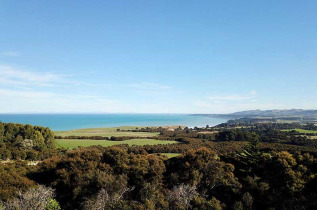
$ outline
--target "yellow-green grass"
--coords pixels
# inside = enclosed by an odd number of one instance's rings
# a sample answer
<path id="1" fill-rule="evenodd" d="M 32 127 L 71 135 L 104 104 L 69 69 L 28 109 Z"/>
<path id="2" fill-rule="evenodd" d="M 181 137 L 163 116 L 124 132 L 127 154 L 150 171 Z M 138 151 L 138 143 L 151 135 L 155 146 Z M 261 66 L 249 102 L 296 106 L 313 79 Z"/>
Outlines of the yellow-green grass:
<path id="1" fill-rule="evenodd" d="M 159 153 L 159 154 L 167 156 L 169 158 L 177 157 L 178 156 L 182 154 L 180 153 Z"/>
<path id="2" fill-rule="evenodd" d="M 311 136 L 303 135 L 301 136 L 305 136 L 309 139 L 316 139 L 317 141 L 317 136 Z"/>
<path id="3" fill-rule="evenodd" d="M 93 128 L 79 129 L 64 131 L 54 131 L 55 136 L 97 136 L 108 137 L 115 136 L 113 137 L 128 136 L 129 136 L 150 137 L 159 135 L 159 133 L 155 132 L 156 133 L 146 132 L 125 132 L 117 131 L 117 129 L 126 130 L 131 129 L 135 129 L 136 127 L 137 126 L 123 126 L 123 127 L 103 128 Z M 141 128 L 142 127 L 137 127 L 139 128 Z"/>
<path id="4" fill-rule="evenodd" d="M 59 148 L 68 148 L 70 149 L 75 148 L 79 146 L 86 147 L 96 145 L 100 145 L 105 147 L 110 146 L 122 144 L 128 144 L 129 146 L 138 145 L 148 145 L 167 144 L 171 144 L 180 143 L 176 141 L 157 140 L 155 139 L 134 139 L 122 141 L 118 141 L 100 140 L 79 139 L 56 139 L 56 146 Z"/>
<path id="5" fill-rule="evenodd" d="M 280 120 L 280 119 L 275 122 L 277 123 L 287 123 L 291 124 L 292 123 L 300 123 L 300 120 Z"/>
<path id="6" fill-rule="evenodd" d="M 281 131 L 290 131 L 294 130 L 300 133 L 305 133 L 303 134 L 312 133 L 317 133 L 317 131 L 311 130 L 297 129 L 285 129 Z"/>
<path id="7" fill-rule="evenodd" d="M 215 134 L 219 132 L 220 131 L 204 131 L 200 132 L 197 133 L 201 134 Z"/>

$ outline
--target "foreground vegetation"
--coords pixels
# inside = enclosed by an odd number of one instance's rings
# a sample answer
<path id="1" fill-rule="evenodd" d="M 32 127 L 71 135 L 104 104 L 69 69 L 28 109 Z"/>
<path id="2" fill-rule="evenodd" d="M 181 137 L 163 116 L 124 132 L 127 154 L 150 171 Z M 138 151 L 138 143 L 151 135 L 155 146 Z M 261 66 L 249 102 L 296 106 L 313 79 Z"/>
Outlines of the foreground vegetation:
<path id="1" fill-rule="evenodd" d="M 54 139 L 49 129 L 36 126 L 0 123 L 1 159 L 8 161 L 0 165 L 0 208 L 9 209 L 152 209 L 317 209 L 317 146 L 316 141 L 297 131 L 283 131 L 287 129 L 305 129 L 316 131 L 314 126 L 305 124 L 257 123 L 243 122 L 239 121 L 226 123 L 213 127 L 189 129 L 180 127 L 174 130 L 163 128 L 143 128 L 144 136 L 137 140 L 143 143 L 136 145 L 133 141 L 138 141 L 128 136 L 118 136 L 112 138 L 92 135 L 90 139 L 74 140 L 72 136 L 65 135 L 65 139 Z M 81 147 L 72 149 L 56 148 L 55 144 L 71 142 L 79 142 L 82 146 L 84 142 L 105 142 L 119 145 L 112 145 Z M 126 128 L 116 132 L 141 132 L 137 128 Z M 29 165 L 24 159 L 29 160 L 33 159 L 40 160 L 38 165 Z M 159 135 L 149 138 L 146 133 L 159 133 Z M 165 144 L 149 145 L 147 142 L 161 142 Z M 38 154 L 30 159 L 30 153 Z"/>

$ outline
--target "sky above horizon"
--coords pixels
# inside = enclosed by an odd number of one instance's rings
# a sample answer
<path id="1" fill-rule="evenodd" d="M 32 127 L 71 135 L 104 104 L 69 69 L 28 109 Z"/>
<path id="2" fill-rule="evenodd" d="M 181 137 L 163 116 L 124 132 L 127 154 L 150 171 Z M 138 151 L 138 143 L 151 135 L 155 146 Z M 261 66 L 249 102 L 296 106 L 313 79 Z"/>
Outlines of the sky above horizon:
<path id="1" fill-rule="evenodd" d="M 0 113 L 227 113 L 238 111 L 256 109 L 289 109 L 294 108 L 317 109 L 317 64 L 317 1 L 280 0 L 254 1 L 248 0 L 206 1 L 172 0 L 148 1 L 144 0 L 100 1 L 30 1 L 0 0 Z"/>

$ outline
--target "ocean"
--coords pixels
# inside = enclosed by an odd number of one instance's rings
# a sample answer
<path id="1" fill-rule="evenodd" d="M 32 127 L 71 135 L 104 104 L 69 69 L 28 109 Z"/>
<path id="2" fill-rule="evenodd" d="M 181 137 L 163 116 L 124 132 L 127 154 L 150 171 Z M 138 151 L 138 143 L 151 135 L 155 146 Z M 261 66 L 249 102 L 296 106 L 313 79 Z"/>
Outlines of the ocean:
<path id="1" fill-rule="evenodd" d="M 5 122 L 9 122 L 27 124 L 49 127 L 53 130 L 58 131 L 75 129 L 86 128 L 112 127 L 125 126 L 159 126 L 182 125 L 190 127 L 202 127 L 207 125 L 212 126 L 222 123 L 226 122 L 228 120 L 224 119 L 214 118 L 202 116 L 197 116 L 182 114 L 0 114 L 0 121 Z"/>

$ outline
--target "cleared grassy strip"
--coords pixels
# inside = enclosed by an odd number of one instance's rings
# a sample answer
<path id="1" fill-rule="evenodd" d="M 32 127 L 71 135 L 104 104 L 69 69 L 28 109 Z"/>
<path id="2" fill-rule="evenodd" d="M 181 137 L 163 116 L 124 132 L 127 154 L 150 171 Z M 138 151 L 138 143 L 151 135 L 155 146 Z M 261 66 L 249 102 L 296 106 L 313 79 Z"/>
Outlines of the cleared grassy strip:
<path id="1" fill-rule="evenodd" d="M 103 128 L 95 128 L 79 129 L 64 131 L 54 131 L 54 134 L 58 136 L 96 136 L 109 137 L 113 136 L 117 137 L 124 136 L 133 136 L 148 137 L 155 136 L 159 135 L 159 133 L 141 132 L 121 132 L 116 130 L 119 129 L 123 130 L 130 129 L 134 129 L 138 126 L 123 126 L 123 127 Z"/>
<path id="2" fill-rule="evenodd" d="M 317 136 L 314 136 L 304 135 L 305 134 L 299 136 L 306 137 L 309 139 L 317 139 Z"/>
<path id="3" fill-rule="evenodd" d="M 312 139 L 317 140 L 317 136 L 312 136 L 302 135 L 301 136 L 309 138 L 307 139 Z"/>
<path id="4" fill-rule="evenodd" d="M 304 134 L 309 133 L 317 133 L 317 131 L 311 130 L 297 129 L 285 129 L 280 131 L 290 131 L 295 130 L 296 131 Z"/>
<path id="5" fill-rule="evenodd" d="M 301 121 L 299 120 L 280 120 L 280 119 L 275 122 L 277 123 L 290 123 L 288 124 L 295 123 L 301 123 Z"/>
<path id="6" fill-rule="evenodd" d="M 135 139 L 122 141 L 118 141 L 98 140 L 92 140 L 86 139 L 88 140 L 74 139 L 56 139 L 56 146 L 59 148 L 67 148 L 71 149 L 80 146 L 86 147 L 96 145 L 100 145 L 105 147 L 110 146 L 122 144 L 128 144 L 129 146 L 138 145 L 148 145 L 167 144 L 171 144 L 180 143 L 176 141 L 157 140 L 155 139 Z"/>
<path id="7" fill-rule="evenodd" d="M 219 132 L 220 131 L 204 131 L 200 132 L 197 133 L 201 134 L 215 134 Z"/>
<path id="8" fill-rule="evenodd" d="M 169 158 L 171 158 L 181 155 L 181 153 L 159 153 L 159 154 L 167 156 Z"/>

